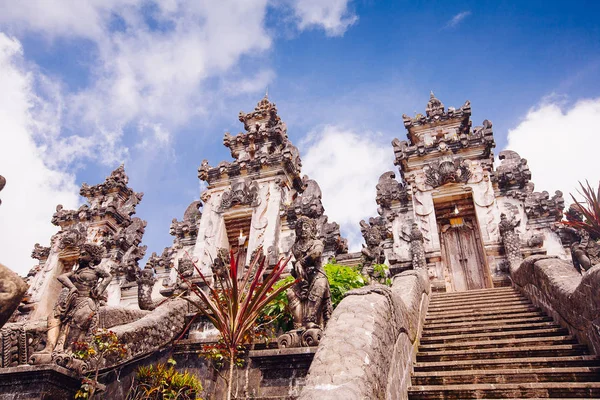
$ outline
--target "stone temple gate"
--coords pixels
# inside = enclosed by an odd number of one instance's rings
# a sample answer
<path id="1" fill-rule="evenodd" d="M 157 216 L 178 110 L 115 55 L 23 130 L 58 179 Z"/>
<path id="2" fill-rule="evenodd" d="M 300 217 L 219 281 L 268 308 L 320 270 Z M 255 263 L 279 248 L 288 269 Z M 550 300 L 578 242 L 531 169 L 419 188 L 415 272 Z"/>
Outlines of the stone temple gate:
<path id="1" fill-rule="evenodd" d="M 392 171 L 382 174 L 377 185 L 377 199 L 379 216 L 362 223 L 366 243 L 373 230 L 380 230 L 382 241 L 372 243 L 380 247 L 387 263 L 395 270 L 410 268 L 426 268 L 435 291 L 459 291 L 488 288 L 508 284 L 508 261 L 505 257 L 500 227 L 502 214 L 515 225 L 520 235 L 524 254 L 550 254 L 566 259 L 570 257 L 563 247 L 555 228 L 562 217 L 564 203 L 561 191 L 550 197 L 547 192 L 534 192 L 527 162 L 512 151 L 500 152 L 498 168 L 494 168 L 494 141 L 491 122 L 487 120 L 472 129 L 471 108 L 469 101 L 459 108 L 446 108 L 432 93 L 424 114 L 418 114 L 413 118 L 403 115 L 408 140 L 393 139 L 395 163 L 399 167 L 400 177 L 398 181 Z"/>
<path id="2" fill-rule="evenodd" d="M 187 368 L 202 379 L 206 397 L 222 395 L 223 383 L 196 354 L 204 344 L 216 341 L 215 330 L 193 318 L 197 310 L 182 298 L 191 299 L 190 284 L 203 289 L 226 263 L 229 250 L 241 251 L 244 264 L 260 251 L 270 268 L 281 258 L 294 254 L 288 272 L 295 276 L 305 267 L 306 276 L 287 295 L 295 301 L 294 328 L 261 348 L 255 343 L 247 356 L 247 365 L 235 378 L 244 398 L 302 399 L 427 398 L 494 396 L 498 398 L 600 395 L 597 360 L 586 352 L 584 344 L 596 355 L 600 352 L 599 244 L 583 232 L 562 223 L 564 203 L 562 193 L 535 192 L 527 162 L 512 150 L 501 151 L 495 161 L 491 121 L 472 127 L 470 103 L 447 108 L 432 93 L 423 114 L 403 117 L 407 140 L 394 139 L 389 151 L 399 172 L 386 171 L 374 182 L 378 215 L 359 222 L 365 242 L 360 252 L 350 253 L 337 223 L 327 220 L 318 183 L 302 174 L 300 152 L 291 142 L 275 105 L 265 96 L 250 113 L 238 114 L 245 131 L 236 135 L 226 133 L 223 140 L 233 159 L 214 166 L 203 160 L 197 174 L 207 187 L 169 227 L 174 242 L 160 253 L 152 253 L 143 268 L 139 265 L 148 250 L 142 243 L 146 222 L 134 214 L 143 194 L 130 189 L 124 166 L 117 167 L 100 185 L 82 185 L 80 193 L 87 201 L 78 210 L 66 210 L 59 204 L 51 222 L 60 228 L 47 247 L 36 243 L 31 256 L 39 261 L 26 277 L 29 289 L 12 317 L 0 332 L 0 398 L 61 399 L 72 396 L 88 366 L 74 358 L 70 336 L 85 337 L 97 328 L 111 329 L 128 348 L 125 360 L 102 363 L 106 399 L 124 399 L 138 366 L 166 360 L 168 354 L 178 359 L 178 368 Z M 359 266 L 370 284 L 349 292 L 332 312 L 329 288 L 322 265 L 333 257 L 342 265 Z M 515 365 L 540 366 L 528 374 L 500 368 L 508 354 Z M 557 377 L 554 365 L 582 369 L 561 376 L 561 386 L 548 381 Z M 388 267 L 391 286 L 382 283 L 382 263 Z M 474 371 L 469 360 L 493 371 Z M 576 210 L 569 209 L 567 219 L 582 219 Z M 200 279 L 193 264 L 209 279 L 207 283 Z M 540 360 L 520 360 L 525 354 Z M 460 386 L 478 381 L 479 386 Z"/>

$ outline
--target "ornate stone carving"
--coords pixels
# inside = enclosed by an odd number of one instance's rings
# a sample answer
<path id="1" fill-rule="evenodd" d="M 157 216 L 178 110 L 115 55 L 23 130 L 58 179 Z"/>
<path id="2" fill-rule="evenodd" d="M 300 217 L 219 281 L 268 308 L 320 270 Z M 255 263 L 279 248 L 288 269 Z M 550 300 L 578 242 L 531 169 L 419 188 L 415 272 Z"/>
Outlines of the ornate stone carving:
<path id="1" fill-rule="evenodd" d="M 213 260 L 213 264 L 211 265 L 211 269 L 215 278 L 214 279 L 220 278 L 225 279 L 229 273 L 230 259 L 230 254 L 228 250 L 224 248 L 219 248 L 217 254 L 216 258 Z M 253 260 L 253 257 L 249 258 Z"/>
<path id="2" fill-rule="evenodd" d="M 53 313 L 48 318 L 48 330 L 46 347 L 40 352 L 34 354 L 29 361 L 33 364 L 49 363 L 53 361 L 67 368 L 80 368 L 70 356 L 72 343 L 78 341 L 89 341 L 94 330 L 98 328 L 99 318 L 97 313 L 99 304 L 112 277 L 110 273 L 98 265 L 102 259 L 104 250 L 99 246 L 91 244 L 85 244 L 81 247 L 78 262 L 78 269 L 61 275 L 57 278 L 63 287 Z"/>
<path id="3" fill-rule="evenodd" d="M 245 174 L 249 176 L 260 174 L 263 170 L 275 167 L 283 167 L 289 180 L 294 188 L 299 189 L 301 185 L 300 173 L 301 163 L 298 149 L 289 142 L 287 134 L 287 128 L 278 115 L 276 105 L 265 96 L 257 105 L 253 112 L 247 113 L 240 112 L 239 119 L 244 125 L 246 131 L 235 136 L 229 133 L 224 134 L 223 144 L 230 149 L 234 162 L 222 162 L 216 167 L 209 167 L 207 160 L 203 161 L 198 171 L 199 178 L 210 183 L 222 178 L 225 173 L 228 178 Z"/>
<path id="4" fill-rule="evenodd" d="M 179 222 L 175 217 L 172 221 L 169 232 L 174 238 L 174 246 L 177 248 L 183 248 L 184 245 L 191 245 L 195 244 L 202 215 L 200 208 L 203 204 L 199 200 L 191 203 L 184 213 L 183 220 Z"/>
<path id="5" fill-rule="evenodd" d="M 440 100 L 436 98 L 433 92 L 430 92 L 430 98 L 427 104 L 426 109 L 426 114 L 428 118 L 440 117 L 444 115 L 444 105 Z"/>
<path id="6" fill-rule="evenodd" d="M 526 214 L 530 219 L 543 218 L 549 217 L 558 222 L 562 219 L 564 206 L 565 206 L 564 202 L 563 193 L 560 191 L 556 191 L 554 196 L 550 197 L 548 192 L 544 191 L 542 192 L 530 192 L 524 202 L 524 206 Z M 529 186 L 531 191 L 533 189 Z"/>
<path id="7" fill-rule="evenodd" d="M 224 192 L 221 199 L 221 211 L 224 211 L 236 205 L 246 205 L 251 207 L 255 207 L 259 204 L 260 200 L 258 196 L 258 186 L 255 181 L 250 182 L 249 180 L 239 180 L 232 184 L 230 190 Z"/>
<path id="8" fill-rule="evenodd" d="M 434 188 L 438 187 L 447 183 L 466 183 L 471 176 L 471 172 L 465 160 L 459 157 L 446 156 L 431 162 L 424 168 L 426 180 L 425 179 L 426 184 Z"/>
<path id="9" fill-rule="evenodd" d="M 322 193 L 320 188 L 316 181 L 309 179 L 306 175 L 302 178 L 303 186 L 303 193 L 295 198 L 293 202 L 291 211 L 296 215 L 303 215 L 315 219 L 323 215 L 324 211 L 321 199 Z"/>
<path id="10" fill-rule="evenodd" d="M 332 313 L 331 295 L 328 281 L 321 263 L 321 256 L 323 252 L 323 243 L 316 236 L 316 225 L 314 220 L 301 216 L 296 223 L 296 240 L 291 249 L 296 261 L 292 270 L 292 276 L 301 280 L 287 291 L 289 305 L 293 318 L 295 330 L 287 333 L 278 339 L 279 347 L 285 347 L 293 344 L 317 345 L 321 335 L 320 330 L 324 328 Z M 300 339 L 304 335 L 309 335 L 311 339 L 299 340 L 287 340 L 292 336 Z"/>
<path id="11" fill-rule="evenodd" d="M 340 228 L 336 222 L 328 222 L 328 218 L 324 213 L 324 209 L 321 199 L 321 190 L 317 182 L 309 178 L 305 175 L 302 180 L 302 193 L 298 194 L 291 205 L 287 209 L 286 215 L 288 224 L 294 229 L 296 222 L 301 215 L 315 220 L 319 239 L 323 241 L 325 254 L 332 255 L 346 253 L 348 250 L 347 240 L 341 237 Z"/>
<path id="12" fill-rule="evenodd" d="M 168 297 L 175 295 L 188 295 L 190 291 L 190 285 L 197 284 L 196 279 L 193 278 L 194 272 L 194 264 L 192 260 L 188 258 L 180 258 L 178 261 L 177 272 L 177 276 L 174 283 L 169 282 L 165 282 L 166 286 L 164 289 L 160 290 L 161 295 Z"/>
<path id="13" fill-rule="evenodd" d="M 39 260 L 40 262 L 44 262 L 48 257 L 50 253 L 50 248 L 48 247 L 42 246 L 38 243 L 35 243 L 33 251 L 32 249 L 31 258 Z"/>
<path id="14" fill-rule="evenodd" d="M 524 189 L 529 181 L 531 180 L 531 173 L 527 164 L 527 160 L 519 156 L 515 151 L 505 150 L 498 155 L 501 162 L 497 168 L 493 176 L 500 189 L 505 192 L 511 189 Z"/>
<path id="15" fill-rule="evenodd" d="M 408 191 L 405 185 L 399 182 L 395 178 L 395 172 L 389 171 L 381 175 L 376 186 L 377 193 L 376 198 L 376 202 L 380 208 L 380 214 L 383 214 L 384 209 L 390 209 L 393 202 L 399 202 L 403 205 L 406 206 L 409 200 Z"/>
<path id="16" fill-rule="evenodd" d="M 417 223 L 413 223 L 411 229 L 409 236 L 410 244 L 410 252 L 412 261 L 412 265 L 413 269 L 422 269 L 426 268 L 426 261 L 424 243 L 424 238 L 423 234 L 419 228 Z"/>
<path id="17" fill-rule="evenodd" d="M 573 264 L 577 270 L 581 273 L 588 270 L 593 266 L 600 263 L 600 245 L 599 241 L 593 240 L 585 229 L 579 229 L 569 226 L 563 224 L 561 229 L 571 236 L 571 245 L 570 245 Z M 565 213 L 569 222 L 583 222 L 583 215 L 576 205 L 572 204 L 567 212 Z"/>
<path id="18" fill-rule="evenodd" d="M 498 226 L 506 257 L 507 257 L 511 269 L 517 268 L 523 260 L 520 240 L 515 228 L 520 225 L 520 221 L 516 221 L 514 217 L 509 221 L 505 213 L 501 213 L 501 220 Z"/>
<path id="19" fill-rule="evenodd" d="M 141 310 L 154 310 L 158 306 L 160 302 L 153 301 L 152 296 L 153 287 L 156 282 L 155 271 L 148 262 L 145 267 L 139 272 L 137 277 L 138 291 L 138 305 Z M 154 252 L 153 255 L 157 255 Z"/>
<path id="20" fill-rule="evenodd" d="M 368 224 L 363 220 L 360 221 L 361 231 L 363 237 L 365 241 L 361 250 L 362 266 L 362 274 L 370 278 L 373 283 L 378 277 L 374 271 L 373 266 L 376 264 L 383 264 L 385 260 L 385 256 L 383 246 L 383 242 L 388 236 L 388 229 L 386 225 L 386 221 L 381 217 L 377 217 L 375 218 L 370 218 Z"/>

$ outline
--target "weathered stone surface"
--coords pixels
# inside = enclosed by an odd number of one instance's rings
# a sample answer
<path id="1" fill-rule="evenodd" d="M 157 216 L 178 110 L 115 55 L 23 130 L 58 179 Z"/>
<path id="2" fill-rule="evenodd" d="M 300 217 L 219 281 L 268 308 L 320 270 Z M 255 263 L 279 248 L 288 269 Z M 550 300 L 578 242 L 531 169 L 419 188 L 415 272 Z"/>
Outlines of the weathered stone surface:
<path id="1" fill-rule="evenodd" d="M 57 365 L 45 365 L 43 366 L 22 366 L 0 369 L 0 400 L 60 400 L 71 399 L 75 395 L 81 384 L 81 378 L 71 371 Z"/>
<path id="2" fill-rule="evenodd" d="M 381 285 L 374 285 L 349 292 L 335 310 L 311 366 L 305 387 L 300 395 L 300 399 L 349 399 L 406 398 L 408 384 L 416 340 L 428 301 L 429 287 L 426 271 L 406 271 L 395 277 L 391 288 Z"/>
<path id="3" fill-rule="evenodd" d="M 5 266 L 0 263 L 0 328 L 6 323 L 18 306 L 28 288 L 27 284 L 15 273 Z"/>
<path id="4" fill-rule="evenodd" d="M 568 325 L 574 334 L 583 342 L 590 346 L 596 354 L 600 354 L 600 293 L 598 289 L 600 285 L 600 265 L 596 265 L 582 275 L 575 270 L 571 264 L 562 260 L 542 255 L 529 257 L 516 268 L 511 268 L 511 277 L 515 285 L 526 294 L 536 304 L 543 308 L 556 319 Z"/>

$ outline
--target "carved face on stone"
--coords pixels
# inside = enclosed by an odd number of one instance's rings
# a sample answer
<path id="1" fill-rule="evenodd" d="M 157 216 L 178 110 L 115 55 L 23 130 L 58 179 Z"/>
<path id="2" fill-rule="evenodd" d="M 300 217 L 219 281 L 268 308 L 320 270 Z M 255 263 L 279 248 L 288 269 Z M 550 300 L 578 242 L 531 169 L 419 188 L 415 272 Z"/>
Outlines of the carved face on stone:
<path id="1" fill-rule="evenodd" d="M 79 258 L 79 264 L 80 268 L 85 268 L 85 267 L 98 265 L 101 262 L 103 254 L 103 248 L 99 246 L 93 244 L 85 243 L 81 248 Z"/>
<path id="2" fill-rule="evenodd" d="M 307 239 L 314 239 L 316 236 L 316 222 L 309 218 L 302 216 L 298 220 L 296 224 L 296 230 L 295 228 L 297 238 L 306 240 Z"/>

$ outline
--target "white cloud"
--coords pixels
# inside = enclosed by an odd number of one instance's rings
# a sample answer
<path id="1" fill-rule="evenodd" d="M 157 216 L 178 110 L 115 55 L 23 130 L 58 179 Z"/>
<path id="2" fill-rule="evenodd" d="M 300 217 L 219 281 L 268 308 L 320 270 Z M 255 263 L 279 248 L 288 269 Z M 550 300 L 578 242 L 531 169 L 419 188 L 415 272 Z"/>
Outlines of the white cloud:
<path id="1" fill-rule="evenodd" d="M 18 33 L 32 31 L 50 39 L 61 38 L 81 38 L 89 40 L 93 46 L 95 59 L 90 70 L 91 84 L 79 92 L 63 95 L 62 104 L 70 105 L 64 112 L 63 123 L 78 127 L 79 136 L 73 136 L 67 141 L 57 137 L 55 142 L 61 142 L 59 148 L 69 156 L 69 149 L 82 148 L 81 152 L 106 164 L 113 165 L 127 157 L 128 152 L 123 143 L 123 129 L 131 124 L 136 125 L 141 121 L 161 125 L 163 130 L 174 131 L 192 117 L 207 111 L 209 101 L 214 97 L 203 85 L 209 78 L 225 76 L 243 55 L 255 56 L 270 48 L 271 40 L 264 23 L 267 10 L 267 0 L 230 1 L 184 1 L 152 2 L 137 0 L 95 0 L 83 2 L 72 0 L 53 2 L 38 0 L 16 2 L 0 0 L 0 8 L 7 11 L 0 14 L 0 26 Z M 239 86 L 226 88 L 225 92 L 234 95 L 264 88 L 275 75 L 267 71 L 242 81 Z M 145 129 L 138 133 L 149 132 L 148 136 L 141 136 L 140 141 L 154 141 L 154 146 L 164 146 L 171 142 L 159 140 L 152 130 Z"/>
<path id="2" fill-rule="evenodd" d="M 393 170 L 393 152 L 390 143 L 382 143 L 382 138 L 373 133 L 358 133 L 335 126 L 326 126 L 319 131 L 309 134 L 307 140 L 301 144 L 301 154 L 304 174 L 317 181 L 323 193 L 322 201 L 330 221 L 334 221 L 340 224 L 343 236 L 348 238 L 351 251 L 358 251 L 363 241 L 360 231 L 359 221 L 377 215 L 376 186 L 379 176 L 386 171 Z"/>
<path id="3" fill-rule="evenodd" d="M 297 18 L 297 23 L 300 30 L 315 28 L 323 28 L 328 36 L 342 36 L 350 26 L 358 21 L 358 16 L 348 9 L 349 0 L 297 0 L 292 3 L 292 7 Z"/>
<path id="4" fill-rule="evenodd" d="M 3 201 L 0 207 L 0 262 L 21 274 L 25 274 L 36 262 L 30 258 L 31 249 L 36 242 L 46 246 L 51 235 L 58 229 L 50 224 L 50 220 L 57 204 L 61 203 L 67 208 L 77 208 L 79 199 L 78 188 L 74 182 L 74 175 L 66 173 L 57 168 L 51 168 L 42 160 L 49 159 L 53 156 L 35 144 L 34 138 L 41 129 L 51 131 L 56 129 L 55 122 L 46 112 L 48 105 L 36 95 L 33 88 L 35 80 L 36 72 L 28 69 L 22 60 L 22 49 L 19 41 L 0 33 L 0 172 L 7 180 L 6 188 L 0 193 Z"/>
<path id="5" fill-rule="evenodd" d="M 464 11 L 457 14 L 449 21 L 447 23 L 445 27 L 447 28 L 451 28 L 455 27 L 461 23 L 465 18 L 471 15 L 471 11 Z"/>
<path id="6" fill-rule="evenodd" d="M 581 100 L 568 107 L 556 98 L 552 98 L 529 110 L 523 121 L 516 128 L 509 130 L 507 148 L 517 152 L 528 161 L 536 191 L 547 191 L 552 194 L 557 190 L 563 191 L 566 201 L 570 200 L 569 192 L 575 194 L 579 187 L 578 181 L 588 180 L 595 189 L 600 179 L 600 171 L 595 164 L 600 146 L 600 98 Z"/>

